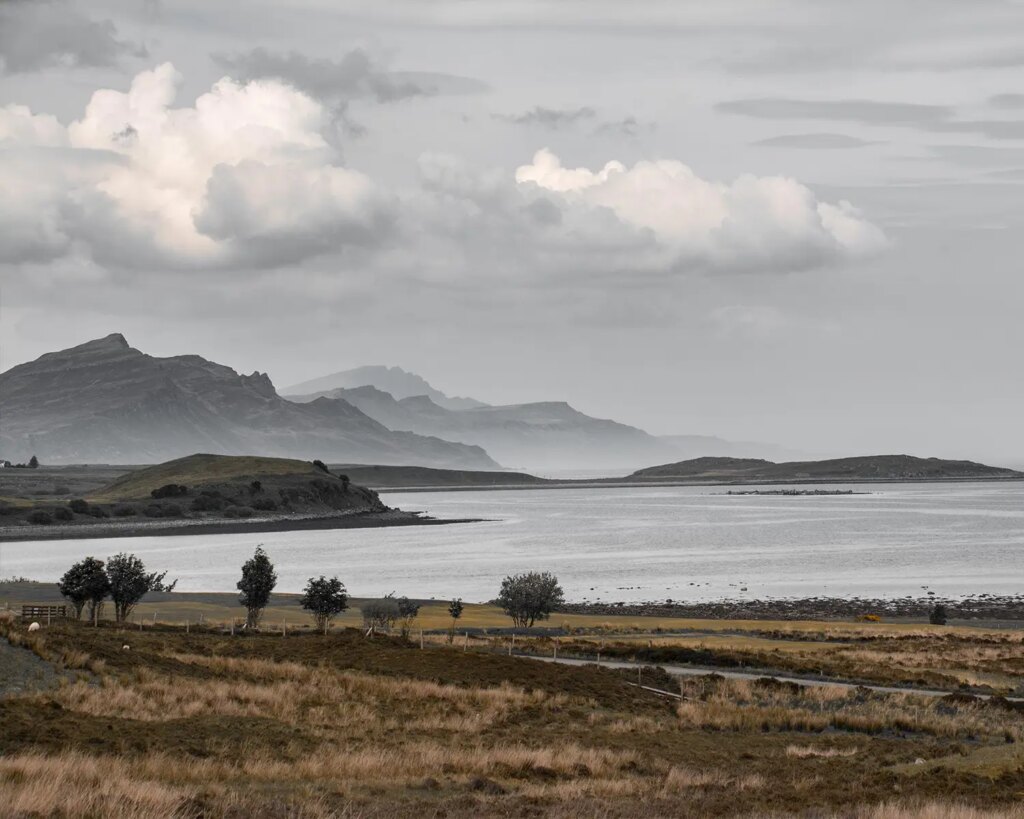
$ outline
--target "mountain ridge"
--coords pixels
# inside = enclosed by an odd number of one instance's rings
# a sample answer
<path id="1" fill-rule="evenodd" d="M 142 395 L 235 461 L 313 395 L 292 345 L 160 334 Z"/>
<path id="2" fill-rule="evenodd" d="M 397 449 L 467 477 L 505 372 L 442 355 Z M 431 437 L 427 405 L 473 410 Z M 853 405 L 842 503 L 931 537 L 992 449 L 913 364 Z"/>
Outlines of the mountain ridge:
<path id="1" fill-rule="evenodd" d="M 33 454 L 50 463 L 97 462 L 143 463 L 165 461 L 199 451 L 227 455 L 260 455 L 460 468 L 496 469 L 500 466 L 478 447 L 408 432 L 394 432 L 342 399 L 325 399 L 301 405 L 280 397 L 266 373 L 239 374 L 229 367 L 193 354 L 158 358 L 133 348 L 119 332 L 66 349 L 49 353 L 0 373 L 0 443 L 5 457 L 20 461 Z"/>

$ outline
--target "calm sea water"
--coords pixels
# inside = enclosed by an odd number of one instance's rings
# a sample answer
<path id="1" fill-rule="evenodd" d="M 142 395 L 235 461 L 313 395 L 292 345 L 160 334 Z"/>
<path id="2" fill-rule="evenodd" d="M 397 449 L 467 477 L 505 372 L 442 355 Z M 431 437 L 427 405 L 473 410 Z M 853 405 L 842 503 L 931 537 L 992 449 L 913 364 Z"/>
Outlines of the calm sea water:
<path id="1" fill-rule="evenodd" d="M 137 552 L 151 569 L 168 569 L 183 591 L 232 591 L 242 563 L 261 542 L 277 566 L 280 591 L 298 591 L 310 575 L 338 574 L 357 597 L 394 592 L 420 597 L 461 597 L 472 602 L 494 598 L 504 574 L 532 569 L 556 572 L 570 600 L 701 600 L 825 595 L 887 597 L 923 595 L 927 588 L 949 598 L 977 593 L 1016 594 L 1024 590 L 1024 483 L 967 483 L 829 487 L 871 492 L 867 495 L 813 497 L 727 496 L 724 489 L 707 487 L 404 493 L 384 493 L 385 503 L 442 517 L 482 517 L 489 522 L 444 526 L 331 531 L 134 538 L 2 544 L 0 573 L 53 581 L 72 562 L 89 553 L 102 558 L 120 551 Z"/>

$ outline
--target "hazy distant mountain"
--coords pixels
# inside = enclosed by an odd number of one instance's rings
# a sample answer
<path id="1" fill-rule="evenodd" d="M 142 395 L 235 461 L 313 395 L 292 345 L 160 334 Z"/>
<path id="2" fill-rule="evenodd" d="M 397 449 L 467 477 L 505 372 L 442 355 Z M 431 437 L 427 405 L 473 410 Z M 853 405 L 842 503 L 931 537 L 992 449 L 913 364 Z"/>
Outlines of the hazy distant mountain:
<path id="1" fill-rule="evenodd" d="M 426 396 L 439 406 L 452 411 L 487 406 L 483 402 L 464 397 L 450 397 L 435 388 L 420 376 L 397 367 L 370 365 L 340 372 L 307 381 L 282 390 L 283 396 L 322 394 L 340 388 L 346 389 L 370 386 L 389 394 L 398 400 L 416 396 Z"/>
<path id="2" fill-rule="evenodd" d="M 708 457 L 754 458 L 778 461 L 805 459 L 807 454 L 769 443 L 746 441 L 730 441 L 715 436 L 693 435 L 667 435 L 658 437 L 670 445 L 678 456 L 685 460 Z"/>
<path id="3" fill-rule="evenodd" d="M 640 480 L 685 478 L 727 480 L 751 482 L 764 481 L 840 480 L 847 481 L 978 478 L 983 477 L 1024 477 L 1024 473 L 1005 468 L 993 467 L 973 462 L 914 457 L 906 455 L 882 455 L 811 461 L 774 463 L 768 460 L 708 457 L 661 465 L 640 470 L 632 474 L 629 478 Z"/>
<path id="4" fill-rule="evenodd" d="M 323 398 L 302 405 L 280 398 L 266 374 L 240 375 L 228 367 L 191 355 L 158 359 L 130 347 L 122 335 L 115 334 L 21 364 L 0 375 L 0 457 L 21 461 L 35 453 L 43 463 L 105 462 L 110 463 L 152 463 L 200 452 L 219 454 L 251 454 L 364 463 L 407 464 L 466 469 L 492 469 L 498 466 L 481 448 L 403 432 L 394 432 L 343 400 Z"/>
<path id="5" fill-rule="evenodd" d="M 402 429 L 482 446 L 503 464 L 543 471 L 571 468 L 608 470 L 631 469 L 642 463 L 672 455 L 675 451 L 664 442 L 634 427 L 585 415 L 563 402 L 546 402 L 501 406 L 481 406 L 469 409 L 453 410 L 442 407 L 424 394 L 400 399 L 374 387 L 364 386 L 352 389 L 338 389 L 301 396 L 292 396 L 292 400 L 305 401 L 326 397 L 343 399 L 392 429 Z"/>

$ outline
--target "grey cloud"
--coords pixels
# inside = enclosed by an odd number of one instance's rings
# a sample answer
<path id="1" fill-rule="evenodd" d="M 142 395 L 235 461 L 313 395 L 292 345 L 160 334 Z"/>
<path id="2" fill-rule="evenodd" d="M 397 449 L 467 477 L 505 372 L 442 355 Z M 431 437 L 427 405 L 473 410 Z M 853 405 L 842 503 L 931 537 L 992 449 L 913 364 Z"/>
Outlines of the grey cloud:
<path id="1" fill-rule="evenodd" d="M 415 97 L 454 93 L 471 93 L 486 89 L 486 85 L 465 77 L 425 72 L 389 72 L 363 49 L 353 49 L 339 59 L 311 58 L 294 51 L 283 53 L 257 47 L 245 53 L 212 55 L 215 62 L 232 73 L 236 79 L 247 80 L 271 77 L 280 79 L 302 91 L 327 102 L 341 103 L 358 98 L 370 98 L 383 103 Z"/>
<path id="2" fill-rule="evenodd" d="M 120 57 L 130 54 L 145 55 L 144 49 L 118 39 L 116 28 L 110 20 L 92 20 L 70 5 L 60 0 L 0 0 L 0 73 L 20 73 L 37 71 L 59 65 L 103 67 L 114 65 Z"/>
<path id="3" fill-rule="evenodd" d="M 892 102 L 857 99 L 835 100 L 806 100 L 787 98 L 754 98 L 721 102 L 714 107 L 719 111 L 762 119 L 783 120 L 793 119 L 849 121 L 870 125 L 928 126 L 949 121 L 954 113 L 951 107 L 914 103 Z"/>
<path id="4" fill-rule="evenodd" d="M 989 98 L 989 104 L 994 107 L 998 108 L 1013 109 L 1024 108 L 1024 94 L 1016 93 L 1001 93 L 993 96 Z"/>
<path id="5" fill-rule="evenodd" d="M 973 167 L 1011 166 L 1024 163 L 1024 147 L 1009 147 L 970 145 L 934 145 L 929 147 L 929 151 L 935 157 L 954 164 Z"/>
<path id="6" fill-rule="evenodd" d="M 781 135 L 756 141 L 750 144 L 768 147 L 807 149 L 841 149 L 862 147 L 879 144 L 877 141 L 864 140 L 859 138 L 843 134 L 829 133 L 806 133 L 804 134 L 795 134 Z"/>
<path id="7" fill-rule="evenodd" d="M 539 106 L 535 107 L 522 113 L 510 115 L 500 114 L 493 115 L 499 119 L 519 125 L 538 126 L 554 129 L 573 125 L 583 120 L 592 120 L 596 115 L 596 111 L 588 106 L 569 109 L 556 109 Z"/>
<path id="8" fill-rule="evenodd" d="M 638 135 L 643 127 L 634 116 L 627 116 L 620 120 L 605 122 L 598 126 L 595 130 L 595 134 L 600 135 L 605 135 L 634 137 Z M 646 126 L 653 130 L 654 125 Z"/>

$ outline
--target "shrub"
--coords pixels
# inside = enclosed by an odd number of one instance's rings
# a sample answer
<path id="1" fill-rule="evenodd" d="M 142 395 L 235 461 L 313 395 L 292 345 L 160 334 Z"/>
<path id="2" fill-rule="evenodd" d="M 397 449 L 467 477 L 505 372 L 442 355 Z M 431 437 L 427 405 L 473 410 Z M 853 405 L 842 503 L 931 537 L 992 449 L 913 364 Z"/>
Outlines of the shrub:
<path id="1" fill-rule="evenodd" d="M 191 507 L 192 511 L 206 512 L 213 511 L 220 511 L 226 505 L 226 501 L 219 493 L 211 491 L 203 491 L 191 501 Z"/>
<path id="2" fill-rule="evenodd" d="M 53 518 L 51 514 L 44 510 L 35 510 L 29 514 L 27 519 L 31 524 L 38 525 L 45 525 L 53 523 Z"/>
<path id="3" fill-rule="evenodd" d="M 167 484 L 151 491 L 151 496 L 155 499 L 159 499 L 181 497 L 188 494 L 187 486 L 175 484 Z"/>
<path id="4" fill-rule="evenodd" d="M 277 508 L 277 503 L 271 498 L 258 498 L 252 502 L 252 506 L 255 510 L 262 511 L 275 511 Z"/>
<path id="5" fill-rule="evenodd" d="M 118 505 L 113 507 L 112 512 L 115 517 L 125 517 L 134 516 L 137 514 L 137 510 L 133 507 L 128 505 Z"/>
<path id="6" fill-rule="evenodd" d="M 87 514 L 89 511 L 89 504 L 84 499 L 76 498 L 68 502 L 68 507 L 72 512 L 80 514 Z"/>
<path id="7" fill-rule="evenodd" d="M 397 600 L 399 616 L 401 623 L 401 633 L 403 637 L 408 637 L 412 627 L 413 623 L 418 615 L 420 605 L 404 596 Z"/>
<path id="8" fill-rule="evenodd" d="M 143 508 L 143 514 L 148 517 L 155 518 L 163 517 L 163 507 L 158 504 L 150 504 Z"/>
<path id="9" fill-rule="evenodd" d="M 96 518 L 107 518 L 111 515 L 102 507 L 93 505 L 88 508 L 87 514 Z"/>
<path id="10" fill-rule="evenodd" d="M 52 494 L 57 495 L 65 495 L 70 494 L 71 491 L 69 487 L 64 485 L 54 485 L 52 490 Z"/>
<path id="11" fill-rule="evenodd" d="M 348 608 L 347 592 L 344 586 L 336 576 L 328 579 L 321 575 L 319 579 L 310 578 L 299 601 L 303 609 L 310 611 L 314 618 L 317 628 L 326 632 L 331 621 L 335 616 Z"/>
<path id="12" fill-rule="evenodd" d="M 277 581 L 277 576 L 273 566 L 261 545 L 256 548 L 254 556 L 242 565 L 242 576 L 236 585 L 240 592 L 240 603 L 247 609 L 246 628 L 251 629 L 257 627 Z"/>
<path id="13" fill-rule="evenodd" d="M 548 619 L 552 611 L 564 601 L 563 592 L 556 577 L 548 572 L 531 572 L 507 577 L 503 580 L 497 602 L 517 627 L 532 627 L 536 620 Z"/>
<path id="14" fill-rule="evenodd" d="M 39 462 L 36 456 L 32 455 L 28 463 L 28 468 L 34 469 L 39 467 Z"/>
<path id="15" fill-rule="evenodd" d="M 224 510 L 224 516 L 230 518 L 249 518 L 253 516 L 254 512 L 253 508 L 246 506 L 230 506 Z"/>
<path id="16" fill-rule="evenodd" d="M 172 517 L 181 517 L 185 514 L 182 506 L 175 503 L 167 504 L 162 506 L 163 513 L 163 517 L 171 518 Z"/>
<path id="17" fill-rule="evenodd" d="M 312 461 L 312 463 L 315 467 L 328 474 L 330 474 L 329 470 L 323 461 L 317 459 Z"/>
<path id="18" fill-rule="evenodd" d="M 71 521 L 74 517 L 73 511 L 65 507 L 59 507 L 53 510 L 53 516 L 56 521 Z"/>
<path id="19" fill-rule="evenodd" d="M 942 604 L 937 604 L 930 613 L 929 618 L 929 622 L 934 625 L 946 625 L 947 623 L 948 615 L 946 607 Z"/>

